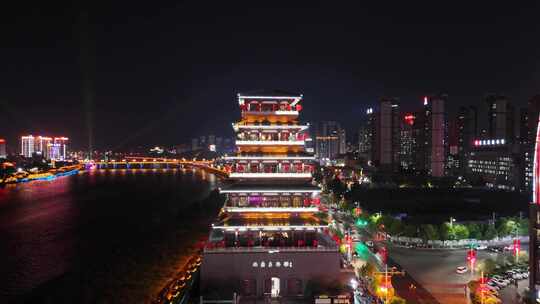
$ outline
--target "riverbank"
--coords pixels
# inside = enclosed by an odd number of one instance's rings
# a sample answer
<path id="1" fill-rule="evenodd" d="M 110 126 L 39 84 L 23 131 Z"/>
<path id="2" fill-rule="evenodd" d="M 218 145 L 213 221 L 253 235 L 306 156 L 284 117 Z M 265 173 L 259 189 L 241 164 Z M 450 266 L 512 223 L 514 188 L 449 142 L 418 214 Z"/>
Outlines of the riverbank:
<path id="1" fill-rule="evenodd" d="M 44 180 L 49 181 L 56 179 L 58 177 L 74 175 L 79 173 L 79 171 L 84 170 L 84 165 L 74 165 L 72 166 L 62 167 L 58 169 L 51 169 L 45 172 L 32 173 L 24 172 L 18 172 L 13 175 L 0 180 L 0 186 L 7 184 L 23 183 L 27 182 L 36 181 L 40 181 Z"/>

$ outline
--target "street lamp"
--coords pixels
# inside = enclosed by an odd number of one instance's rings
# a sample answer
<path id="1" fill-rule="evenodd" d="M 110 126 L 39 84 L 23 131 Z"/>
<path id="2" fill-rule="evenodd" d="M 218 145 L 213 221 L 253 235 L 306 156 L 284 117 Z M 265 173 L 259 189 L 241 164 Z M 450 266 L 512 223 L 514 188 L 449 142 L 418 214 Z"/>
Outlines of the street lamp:
<path id="1" fill-rule="evenodd" d="M 450 218 L 450 227 L 453 228 L 453 222 L 457 221 L 456 220 L 455 218 L 451 217 Z"/>

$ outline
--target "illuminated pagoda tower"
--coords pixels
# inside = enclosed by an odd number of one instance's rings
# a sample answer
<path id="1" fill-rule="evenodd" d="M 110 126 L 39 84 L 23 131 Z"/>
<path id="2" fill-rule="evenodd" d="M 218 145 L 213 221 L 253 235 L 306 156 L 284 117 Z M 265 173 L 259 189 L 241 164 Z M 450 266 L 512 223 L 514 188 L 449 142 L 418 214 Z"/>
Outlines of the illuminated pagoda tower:
<path id="1" fill-rule="evenodd" d="M 236 135 L 237 155 L 224 158 L 229 175 L 230 185 L 219 191 L 227 195 L 227 199 L 217 221 L 213 224 L 208 243 L 205 248 L 201 276 L 201 290 L 226 284 L 242 298 L 257 298 L 270 297 L 289 298 L 302 297 L 309 280 L 324 281 L 335 280 L 339 274 L 340 258 L 337 246 L 327 232 L 328 225 L 326 214 L 319 210 L 319 197 L 320 189 L 312 184 L 312 179 L 314 156 L 305 152 L 305 142 L 309 140 L 308 125 L 299 123 L 298 118 L 301 109 L 302 95 L 278 91 L 238 94 L 238 100 L 241 111 L 241 121 L 232 124 Z"/>

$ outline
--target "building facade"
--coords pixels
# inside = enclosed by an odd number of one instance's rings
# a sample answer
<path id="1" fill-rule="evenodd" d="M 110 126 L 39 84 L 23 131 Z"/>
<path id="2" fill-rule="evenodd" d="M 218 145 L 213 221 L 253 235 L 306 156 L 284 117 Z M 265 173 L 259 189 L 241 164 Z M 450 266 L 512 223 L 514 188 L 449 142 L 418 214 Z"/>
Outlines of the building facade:
<path id="1" fill-rule="evenodd" d="M 316 124 L 315 149 L 315 154 L 321 163 L 325 161 L 331 161 L 336 159 L 338 155 L 346 153 L 346 134 L 344 129 L 342 129 L 339 123 L 334 121 L 324 121 Z"/>
<path id="2" fill-rule="evenodd" d="M 515 137 L 514 130 L 515 115 L 513 106 L 506 96 L 491 94 L 485 97 L 485 103 L 487 108 L 488 122 L 487 134 L 488 138 L 504 138 L 507 142 L 512 143 Z"/>
<path id="3" fill-rule="evenodd" d="M 413 153 L 415 144 L 414 139 L 413 132 L 413 128 L 415 117 L 413 113 L 406 113 L 402 115 L 400 135 L 400 168 L 407 171 L 414 170 L 414 157 Z"/>
<path id="4" fill-rule="evenodd" d="M 7 158 L 7 154 L 6 141 L 5 139 L 0 138 L 0 158 Z"/>
<path id="5" fill-rule="evenodd" d="M 473 106 L 461 106 L 459 110 L 456 121 L 457 143 L 457 158 L 459 162 L 458 175 L 465 175 L 467 166 L 467 161 L 473 141 L 478 137 L 478 112 L 477 107 Z"/>
<path id="6" fill-rule="evenodd" d="M 520 172 L 519 167 L 516 161 L 516 155 L 513 150 L 513 145 L 504 139 L 478 139 L 473 141 L 474 143 L 468 161 L 468 176 L 472 181 L 477 180 L 482 184 L 489 188 L 512 191 L 518 189 L 519 185 Z"/>
<path id="7" fill-rule="evenodd" d="M 309 125 L 299 123 L 298 116 L 301 109 L 302 95 L 279 92 L 238 94 L 242 120 L 232 125 L 237 136 L 238 154 L 224 158 L 231 184 L 220 191 L 228 196 L 218 219 L 212 226 L 209 241 L 204 249 L 204 260 L 201 271 L 201 286 L 203 291 L 229 283 L 233 285 L 232 290 L 245 298 L 301 298 L 310 280 L 322 281 L 335 280 L 339 274 L 340 258 L 337 246 L 327 233 L 328 224 L 327 218 L 319 213 L 319 197 L 320 189 L 312 184 L 315 157 L 305 152 L 306 133 Z"/>
<path id="8" fill-rule="evenodd" d="M 400 167 L 401 143 L 401 114 L 399 111 L 398 98 L 390 98 L 382 97 L 379 102 L 379 108 L 377 112 L 370 107 L 367 111 L 367 127 L 368 129 L 366 139 L 369 143 L 369 146 L 371 150 L 369 159 L 370 163 L 384 172 L 397 172 Z"/>
<path id="9" fill-rule="evenodd" d="M 423 100 L 423 110 L 416 113 L 413 127 L 414 147 L 414 169 L 419 172 L 422 172 L 434 177 L 443 177 L 446 172 L 445 168 L 448 151 L 447 124 L 446 119 L 445 105 L 447 97 L 446 95 L 438 95 L 429 97 L 427 95 Z"/>
<path id="10" fill-rule="evenodd" d="M 43 156 L 42 157 L 47 160 L 66 160 L 68 155 L 68 151 L 67 147 L 69 139 L 66 137 L 59 137 L 35 136 L 30 135 L 26 136 L 21 136 L 21 154 L 25 157 L 31 157 L 35 155 Z"/>

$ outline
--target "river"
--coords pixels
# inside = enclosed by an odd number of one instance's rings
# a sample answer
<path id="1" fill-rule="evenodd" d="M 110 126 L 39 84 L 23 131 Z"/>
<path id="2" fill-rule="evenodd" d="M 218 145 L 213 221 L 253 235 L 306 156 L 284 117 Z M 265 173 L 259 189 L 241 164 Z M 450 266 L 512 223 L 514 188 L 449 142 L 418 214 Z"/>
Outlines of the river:
<path id="1" fill-rule="evenodd" d="M 218 177 L 200 170 L 95 170 L 50 181 L 38 181 L 25 184 L 8 185 L 0 190 L 0 303 L 147 303 L 164 283 L 200 237 L 208 233 L 208 222 L 216 215 L 222 200 L 213 190 L 218 186 Z"/>

